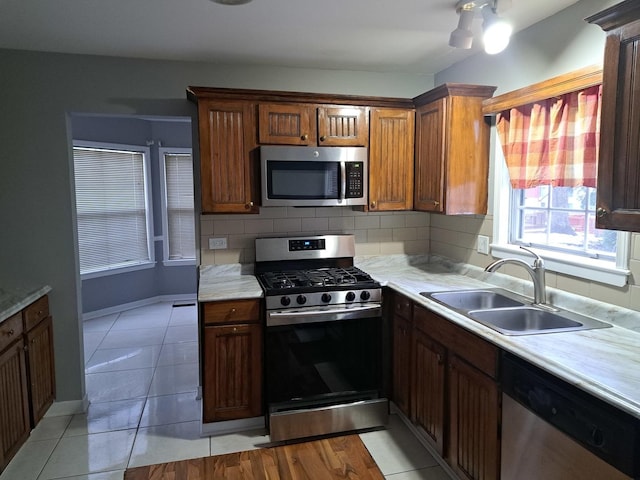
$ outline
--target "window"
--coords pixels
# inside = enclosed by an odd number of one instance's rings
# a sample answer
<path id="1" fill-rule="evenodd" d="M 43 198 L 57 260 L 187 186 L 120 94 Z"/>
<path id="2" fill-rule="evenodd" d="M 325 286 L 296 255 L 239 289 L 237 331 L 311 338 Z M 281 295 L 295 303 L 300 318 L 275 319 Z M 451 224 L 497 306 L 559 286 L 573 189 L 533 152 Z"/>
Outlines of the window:
<path id="1" fill-rule="evenodd" d="M 513 189 L 511 204 L 511 220 L 510 243 L 526 245 L 575 255 L 601 259 L 615 262 L 617 236 L 615 231 L 595 229 L 596 189 L 592 187 L 554 187 L 547 185 L 541 185 L 530 189 Z"/>
<path id="2" fill-rule="evenodd" d="M 125 269 L 149 268 L 154 264 L 152 245 L 148 162 L 149 152 L 146 148 L 103 144 L 75 143 L 73 148 L 77 223 L 80 267 L 83 278 L 121 272 Z"/>
<path id="3" fill-rule="evenodd" d="M 630 242 L 630 233 L 595 229 L 595 189 L 591 187 L 560 187 L 540 186 L 528 189 L 512 189 L 506 164 L 499 141 L 496 134 L 494 162 L 494 237 L 491 252 L 497 258 L 514 257 L 530 262 L 532 256 L 520 250 L 519 245 L 531 247 L 544 259 L 548 270 L 616 286 L 625 286 L 629 274 L 628 265 Z"/>
<path id="4" fill-rule="evenodd" d="M 162 194 L 164 246 L 164 260 L 168 265 L 195 264 L 195 227 L 193 171 L 191 149 L 178 149 L 160 148 L 159 153 L 162 176 Z"/>
<path id="5" fill-rule="evenodd" d="M 491 254 L 498 257 L 514 256 L 530 261 L 530 255 L 520 250 L 519 246 L 531 247 L 544 258 L 549 270 L 617 286 L 625 286 L 629 273 L 628 266 L 630 239 L 629 233 L 595 229 L 596 181 L 600 119 L 600 104 L 602 72 L 591 67 L 587 68 L 517 90 L 491 99 L 492 105 L 485 105 L 484 113 L 498 113 L 496 130 L 499 134 L 494 142 L 494 241 Z"/>

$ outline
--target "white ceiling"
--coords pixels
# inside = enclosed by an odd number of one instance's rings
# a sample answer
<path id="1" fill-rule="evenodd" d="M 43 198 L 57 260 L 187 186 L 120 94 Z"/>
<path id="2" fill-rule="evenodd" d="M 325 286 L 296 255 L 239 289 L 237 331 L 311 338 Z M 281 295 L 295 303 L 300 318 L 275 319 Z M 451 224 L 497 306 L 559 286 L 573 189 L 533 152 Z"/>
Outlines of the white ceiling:
<path id="1" fill-rule="evenodd" d="M 481 42 L 475 41 L 472 51 L 454 49 L 448 46 L 449 33 L 457 26 L 456 0 L 254 0 L 249 4 L 232 6 L 216 4 L 209 0 L 0 0 L 0 48 L 155 59 L 274 65 L 298 67 L 433 74 L 478 51 Z M 513 22 L 515 32 L 523 29 L 575 3 L 578 0 L 510 0 L 511 6 L 501 15 Z M 476 17 L 473 30 L 480 31 L 482 19 Z"/>

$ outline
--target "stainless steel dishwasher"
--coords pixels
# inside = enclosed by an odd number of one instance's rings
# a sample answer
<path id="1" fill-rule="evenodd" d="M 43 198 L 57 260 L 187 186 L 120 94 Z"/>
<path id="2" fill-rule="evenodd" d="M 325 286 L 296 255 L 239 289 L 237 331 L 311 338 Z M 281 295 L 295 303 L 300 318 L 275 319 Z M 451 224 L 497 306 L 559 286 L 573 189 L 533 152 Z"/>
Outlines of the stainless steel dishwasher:
<path id="1" fill-rule="evenodd" d="M 635 479 L 640 477 L 640 451 L 639 444 L 640 420 L 627 414 L 515 356 L 505 353 L 502 359 L 501 381 L 503 392 L 501 474 L 501 480 L 600 480 Z"/>

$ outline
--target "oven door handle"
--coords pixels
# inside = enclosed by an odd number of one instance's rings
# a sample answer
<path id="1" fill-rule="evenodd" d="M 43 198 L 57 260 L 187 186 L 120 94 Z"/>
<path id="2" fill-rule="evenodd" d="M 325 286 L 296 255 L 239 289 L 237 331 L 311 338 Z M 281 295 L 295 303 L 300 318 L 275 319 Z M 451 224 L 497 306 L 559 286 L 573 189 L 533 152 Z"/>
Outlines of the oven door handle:
<path id="1" fill-rule="evenodd" d="M 369 303 L 365 303 L 354 306 L 322 308 L 311 307 L 307 309 L 294 309 L 274 311 L 267 312 L 266 323 L 267 327 L 274 326 L 301 324 L 358 319 L 372 317 L 379 317 L 383 314 L 380 304 Z"/>

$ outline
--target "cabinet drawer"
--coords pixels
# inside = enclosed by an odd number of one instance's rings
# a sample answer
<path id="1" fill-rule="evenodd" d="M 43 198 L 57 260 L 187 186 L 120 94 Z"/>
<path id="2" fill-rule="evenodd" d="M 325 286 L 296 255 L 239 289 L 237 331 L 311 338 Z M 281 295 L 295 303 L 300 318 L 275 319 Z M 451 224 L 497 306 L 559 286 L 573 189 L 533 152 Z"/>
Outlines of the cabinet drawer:
<path id="1" fill-rule="evenodd" d="M 27 307 L 23 310 L 24 328 L 25 331 L 29 331 L 41 321 L 49 315 L 48 297 L 45 295 Z"/>
<path id="2" fill-rule="evenodd" d="M 17 339 L 21 337 L 23 331 L 22 326 L 22 317 L 20 312 L 0 323 L 0 351 L 3 350 Z"/>
<path id="3" fill-rule="evenodd" d="M 255 300 L 244 300 L 216 302 L 207 302 L 203 304 L 202 312 L 203 314 L 203 321 L 205 325 L 239 322 L 251 322 L 255 323 L 260 321 L 260 300 Z"/>
<path id="4" fill-rule="evenodd" d="M 410 321 L 412 318 L 412 301 L 408 298 L 402 295 L 396 294 L 394 296 L 394 314 L 404 318 Z"/>
<path id="5" fill-rule="evenodd" d="M 499 348 L 448 320 L 420 306 L 414 306 L 414 323 L 415 327 L 443 345 L 452 352 L 489 376 L 496 378 L 498 366 Z"/>

